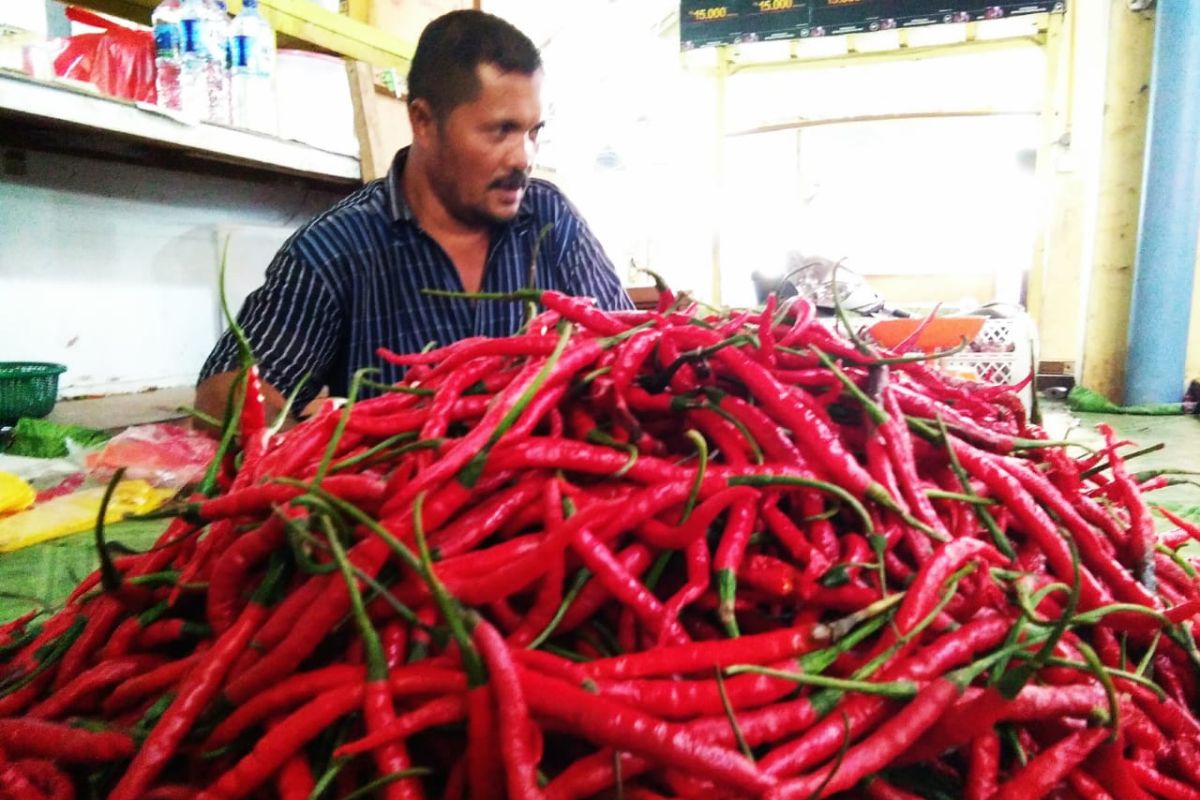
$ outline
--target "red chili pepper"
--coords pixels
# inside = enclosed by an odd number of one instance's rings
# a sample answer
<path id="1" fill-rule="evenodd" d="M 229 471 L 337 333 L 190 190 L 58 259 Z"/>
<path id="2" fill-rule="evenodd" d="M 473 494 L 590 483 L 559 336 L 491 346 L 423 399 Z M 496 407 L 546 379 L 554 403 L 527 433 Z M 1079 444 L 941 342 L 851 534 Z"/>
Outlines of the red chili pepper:
<path id="1" fill-rule="evenodd" d="M 615 784 L 614 763 L 619 763 L 622 778 L 629 779 L 649 771 L 654 766 L 650 761 L 625 751 L 605 748 L 576 760 L 546 786 L 545 793 L 548 800 L 568 800 L 596 796 Z"/>
<path id="2" fill-rule="evenodd" d="M 665 636 L 673 642 L 687 641 L 688 637 L 676 620 L 669 618 L 663 606 L 641 582 L 623 569 L 611 551 L 585 528 L 580 528 L 575 531 L 572 543 L 573 548 L 586 565 L 611 594 L 634 611 L 642 622 L 657 636 Z"/>
<path id="3" fill-rule="evenodd" d="M 54 719 L 62 716 L 82 701 L 99 692 L 161 663 L 160 659 L 147 656 L 130 656 L 104 662 L 83 672 L 73 680 L 25 713 L 25 718 L 40 719 Z"/>
<path id="4" fill-rule="evenodd" d="M 105 594 L 95 599 L 85 610 L 87 622 L 82 632 L 63 657 L 56 674 L 52 686 L 57 690 L 76 677 L 82 670 L 90 658 L 95 654 L 108 638 L 119 623 L 125 610 L 120 601 L 111 595 Z"/>
<path id="5" fill-rule="evenodd" d="M 1169 800 L 1200 800 L 1200 790 L 1189 786 L 1166 776 L 1149 766 L 1135 762 L 1130 762 L 1129 769 L 1135 779 L 1140 786 L 1157 796 Z"/>
<path id="6" fill-rule="evenodd" d="M 361 684 L 365 677 L 365 667 L 339 664 L 316 670 L 296 674 L 244 702 L 214 728 L 202 746 L 202 750 L 213 750 L 225 746 L 250 727 L 270 717 L 284 712 L 299 703 L 336 688 L 356 684 Z"/>
<path id="7" fill-rule="evenodd" d="M 493 689 L 490 683 L 469 688 L 465 698 L 465 707 L 467 718 L 467 740 L 465 754 L 466 775 L 465 780 L 468 796 L 472 798 L 482 798 L 507 784 L 504 766 L 501 757 L 499 743 L 496 738 L 499 733 L 496 721 L 497 706 L 493 699 Z"/>
<path id="8" fill-rule="evenodd" d="M 1000 773 L 1000 738 L 993 729 L 988 731 L 971 740 L 971 765 L 967 772 L 967 779 L 965 791 L 962 795 L 962 800 L 990 800 L 997 792 Z"/>
<path id="9" fill-rule="evenodd" d="M 969 699 L 952 707 L 918 744 L 904 756 L 905 762 L 925 762 L 981 736 L 1001 722 L 1028 722 L 1069 717 L 1086 717 L 1096 710 L 1104 707 L 1107 701 L 1103 687 L 1094 683 L 1058 687 L 1027 685 L 1013 698 L 1005 698 L 996 688 L 990 688 Z"/>
<path id="10" fill-rule="evenodd" d="M 874 482 L 869 475 L 841 445 L 841 438 L 835 434 L 827 420 L 818 412 L 802 390 L 789 388 L 779 383 L 760 365 L 754 363 L 742 352 L 733 348 L 724 348 L 716 353 L 716 358 L 747 386 L 748 390 L 763 403 L 764 408 L 788 428 L 806 450 L 812 452 L 822 467 L 842 486 L 858 497 L 872 499 L 887 507 L 895 507 L 895 502 L 883 487 Z"/>
<path id="11" fill-rule="evenodd" d="M 760 762 L 760 767 L 768 772 L 792 774 L 834 756 L 841 746 L 848 728 L 853 736 L 872 728 L 886 717 L 893 706 L 883 697 L 855 695 L 841 705 L 838 715 L 828 714 L 829 708 L 821 709 L 822 720 L 799 737 L 784 744 L 765 756 Z M 976 654 L 992 648 L 1001 642 L 1011 626 L 1009 621 L 999 616 L 982 616 L 945 635 L 912 655 L 905 661 L 886 666 L 879 673 L 879 680 L 937 681 L 948 670 L 966 663 Z M 909 743 L 917 741 L 915 734 Z"/>
<path id="12" fill-rule="evenodd" d="M 194 653 L 131 678 L 115 688 L 112 692 L 101 704 L 102 712 L 110 715 L 126 709 L 143 700 L 170 687 L 183 678 L 204 656 L 206 651 L 201 649 Z"/>
<path id="13" fill-rule="evenodd" d="M 866 796 L 872 800 L 920 800 L 919 796 L 898 788 L 879 777 L 870 779 L 865 788 Z"/>
<path id="14" fill-rule="evenodd" d="M 817 798 L 826 797 L 848 789 L 868 774 L 883 768 L 934 723 L 961 691 L 961 687 L 951 679 L 939 678 L 921 690 L 913 700 L 903 708 L 903 712 L 890 718 L 859 743 L 852 746 L 837 763 L 780 784 L 767 796 L 771 800 L 788 800 L 792 798 Z M 768 769 L 764 761 L 763 769 Z"/>
<path id="15" fill-rule="evenodd" d="M 496 706 L 496 720 L 500 750 L 505 764 L 507 795 L 512 800 L 543 797 L 537 781 L 537 761 L 530 748 L 532 724 L 521 681 L 506 644 L 498 632 L 485 621 L 480 620 L 475 628 L 473 637 L 487 667 L 492 696 Z"/>
<path id="16" fill-rule="evenodd" d="M 335 757 L 346 757 L 369 751 L 390 742 L 405 739 L 432 727 L 455 724 L 463 720 L 467 714 L 467 703 L 464 694 L 452 694 L 436 698 L 408 712 L 401 714 L 389 725 L 363 737 L 363 738 L 340 747 L 335 752 Z"/>
<path id="17" fill-rule="evenodd" d="M 1068 780 L 1071 787 L 1080 797 L 1090 800 L 1114 800 L 1113 796 L 1095 779 L 1082 770 L 1077 768 L 1070 773 Z"/>
<path id="18" fill-rule="evenodd" d="M 245 487 L 236 492 L 217 497 L 191 507 L 184 512 L 202 520 L 211 521 L 269 512 L 273 506 L 283 506 L 305 493 L 305 488 L 279 483 L 267 483 Z M 385 484 L 372 476 L 364 475 L 331 475 L 324 478 L 321 484 L 323 490 L 339 498 L 357 505 L 375 505 L 382 499 L 385 491 Z"/>
<path id="19" fill-rule="evenodd" d="M 0 764 L 0 791 L 8 797 L 23 800 L 48 800 L 47 795 L 37 788 L 29 778 L 13 763 Z"/>
<path id="20" fill-rule="evenodd" d="M 286 543 L 286 529 L 283 521 L 275 516 L 271 516 L 256 530 L 243 534 L 217 557 L 210 575 L 208 589 L 206 593 L 206 619 L 216 635 L 221 635 L 235 623 L 242 604 L 242 596 L 249 572 L 262 563 Z"/>
<path id="21" fill-rule="evenodd" d="M 613 746 L 655 759 L 661 764 L 689 771 L 695 775 L 756 796 L 771 788 L 775 781 L 759 772 L 747 759 L 735 751 L 708 745 L 696 740 L 679 727 L 605 699 L 597 697 L 561 681 L 526 671 L 521 674 L 526 696 L 535 715 L 548 718 L 599 744 Z"/>
<path id="22" fill-rule="evenodd" d="M 828 640 L 829 630 L 823 625 L 808 625 L 761 634 L 747 635 L 736 640 L 704 641 L 668 647 L 661 647 L 653 651 L 635 653 L 597 661 L 582 665 L 587 674 L 595 678 L 625 679 L 711 671 L 713 668 L 745 663 L 758 664 L 775 662 L 811 651 Z"/>
<path id="23" fill-rule="evenodd" d="M 240 760 L 233 768 L 223 774 L 198 796 L 197 800 L 237 800 L 248 795 L 265 782 L 306 744 L 342 717 L 362 707 L 363 688 L 361 683 L 336 688 L 324 693 L 283 719 L 258 740 L 251 752 Z"/>
<path id="24" fill-rule="evenodd" d="M 297 754 L 287 760 L 276 777 L 276 787 L 280 800 L 307 800 L 315 787 L 315 781 L 307 759 L 303 754 Z"/>
<path id="25" fill-rule="evenodd" d="M 1096 427 L 1105 437 L 1109 450 L 1109 458 L 1113 479 L 1120 489 L 1124 506 L 1130 515 L 1129 538 L 1128 546 L 1134 572 L 1140 582 L 1152 590 L 1154 586 L 1153 567 L 1153 558 L 1155 539 L 1154 526 L 1148 506 L 1138 490 L 1123 461 L 1116 453 L 1117 440 L 1110 426 L 1102 423 Z"/>
<path id="26" fill-rule="evenodd" d="M 623 703 L 646 713 L 669 720 L 685 720 L 704 715 L 717 715 L 725 712 L 717 683 L 711 679 L 699 680 L 636 680 L 598 683 L 598 694 Z M 724 689 L 731 707 L 738 710 L 760 707 L 773 703 L 795 691 L 795 684 L 790 681 L 758 674 L 746 674 L 724 679 Z M 789 661 L 770 665 L 785 670 Z"/>
<path id="27" fill-rule="evenodd" d="M 381 635 L 386 661 L 389 671 L 394 671 L 405 663 L 408 646 L 408 626 L 398 620 L 394 620 L 386 625 L 381 631 Z"/>
<path id="28" fill-rule="evenodd" d="M 474 507 L 440 530 L 430 536 L 429 543 L 431 549 L 438 552 L 445 558 L 463 553 L 477 546 L 493 534 L 518 512 L 525 508 L 544 491 L 545 483 L 533 480 L 525 480 L 496 494 L 478 506 Z"/>
<path id="29" fill-rule="evenodd" d="M 1140 787 L 1132 772 L 1132 765 L 1125 757 L 1123 752 L 1124 746 L 1123 738 L 1118 734 L 1117 741 L 1102 744 L 1087 761 L 1087 771 L 1094 777 L 1109 791 L 1120 800 L 1152 800 L 1152 796 Z"/>
<path id="30" fill-rule="evenodd" d="M 46 721 L 30 719 L 0 719 L 0 748 L 9 755 L 18 758 L 29 758 L 50 759 L 59 763 L 102 763 L 121 760 L 134 754 L 135 745 L 132 738 L 126 734 L 113 731 L 97 732 Z"/>
<path id="31" fill-rule="evenodd" d="M 1074 571 L 1070 550 L 1058 532 L 1057 526 L 1039 506 L 1024 492 L 1020 483 L 995 462 L 992 457 L 950 437 L 955 454 L 965 469 L 984 482 L 990 490 L 1021 522 L 1027 534 L 1033 538 L 1044 552 L 1055 575 L 1062 581 L 1071 582 Z M 1110 596 L 1098 583 L 1089 570 L 1080 565 L 1080 609 L 1089 610 L 1111 602 Z"/>
<path id="32" fill-rule="evenodd" d="M 317 646 L 332 627 L 339 621 L 349 608 L 349 595 L 344 583 L 337 580 L 327 583 L 319 599 L 313 602 L 304 618 L 303 624 L 294 625 L 286 637 L 268 654 L 246 671 L 229 681 L 224 690 L 225 696 L 236 706 L 285 675 L 292 673 Z M 350 561 L 369 575 L 374 576 L 387 559 L 389 551 L 384 543 L 377 539 L 367 539 L 352 548 L 349 554 Z"/>
<path id="33" fill-rule="evenodd" d="M 1109 730 L 1098 728 L 1070 733 L 1058 742 L 1042 751 L 1001 786 L 995 800 L 1023 800 L 1027 798 L 1043 796 L 1061 782 L 1095 750 L 1109 735 Z"/>
<path id="34" fill-rule="evenodd" d="M 736 631 L 737 627 L 734 615 L 734 604 L 736 593 L 736 577 L 757 520 L 756 506 L 752 503 L 741 502 L 733 505 L 729 512 L 725 529 L 713 559 L 713 564 L 720 603 L 718 610 L 718 615 L 728 630 Z"/>
<path id="35" fill-rule="evenodd" d="M 220 691 L 222 683 L 236 659 L 248 644 L 266 615 L 265 599 L 274 588 L 278 575 L 272 571 L 264 580 L 255 596 L 236 622 L 214 645 L 188 674 L 179 692 L 150 734 L 110 795 L 110 800 L 137 800 L 159 775 L 199 716 Z"/>
<path id="36" fill-rule="evenodd" d="M 669 619 L 678 619 L 684 609 L 703 595 L 708 590 L 711 571 L 708 543 L 699 537 L 692 540 L 687 546 L 686 552 L 687 568 L 687 581 L 683 587 L 665 603 L 664 612 Z"/>
<path id="37" fill-rule="evenodd" d="M 1058 491 L 1044 475 L 1023 462 L 1019 463 L 1002 459 L 999 463 L 1018 479 L 1034 498 L 1042 503 L 1062 520 L 1072 534 L 1079 549 L 1081 558 L 1087 566 L 1103 579 L 1121 601 L 1135 603 L 1151 608 L 1161 608 L 1161 603 L 1132 577 L 1103 545 L 1093 529 L 1080 515 L 1072 503 Z"/>
<path id="38" fill-rule="evenodd" d="M 75 800 L 76 792 L 73 784 L 70 778 L 50 761 L 34 759 L 24 759 L 13 762 L 14 766 L 33 782 L 51 800 Z"/>

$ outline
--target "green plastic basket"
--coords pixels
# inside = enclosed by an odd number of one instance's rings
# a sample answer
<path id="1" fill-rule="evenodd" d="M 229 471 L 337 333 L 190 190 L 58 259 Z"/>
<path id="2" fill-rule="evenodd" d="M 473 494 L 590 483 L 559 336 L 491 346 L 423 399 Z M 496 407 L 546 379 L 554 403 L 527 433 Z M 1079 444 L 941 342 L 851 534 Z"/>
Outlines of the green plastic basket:
<path id="1" fill-rule="evenodd" d="M 0 362 L 0 425 L 11 425 L 22 417 L 37 418 L 46 416 L 54 407 L 57 397 L 59 375 L 66 371 L 66 367 L 60 364 L 31 362 Z"/>

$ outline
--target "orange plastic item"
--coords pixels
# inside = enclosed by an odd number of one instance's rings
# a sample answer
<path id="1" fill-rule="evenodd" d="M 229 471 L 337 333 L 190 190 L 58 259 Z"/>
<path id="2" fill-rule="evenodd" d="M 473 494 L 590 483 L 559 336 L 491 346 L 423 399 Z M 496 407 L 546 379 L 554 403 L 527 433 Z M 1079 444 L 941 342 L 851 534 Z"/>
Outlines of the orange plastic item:
<path id="1" fill-rule="evenodd" d="M 968 342 L 973 341 L 979 334 L 987 318 L 980 316 L 936 317 L 918 336 L 912 348 L 924 352 L 953 348 L 961 344 L 964 338 Z M 881 345 L 887 348 L 893 348 L 912 334 L 922 323 L 924 319 L 912 318 L 879 321 L 869 329 L 870 336 Z"/>

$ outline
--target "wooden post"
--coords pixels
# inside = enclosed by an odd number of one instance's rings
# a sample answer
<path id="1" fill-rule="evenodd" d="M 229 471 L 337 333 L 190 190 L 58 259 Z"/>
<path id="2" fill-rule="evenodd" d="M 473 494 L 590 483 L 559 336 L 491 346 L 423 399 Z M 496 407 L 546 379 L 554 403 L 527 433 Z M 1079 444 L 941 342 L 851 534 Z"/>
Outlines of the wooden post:
<path id="1" fill-rule="evenodd" d="M 395 150 L 389 152 L 383 140 L 382 129 L 379 120 L 379 104 L 374 85 L 374 75 L 372 65 L 359 61 L 347 60 L 346 64 L 350 85 L 355 118 L 355 128 L 360 150 L 361 169 L 364 182 L 379 178 L 386 174 Z"/>
<path id="2" fill-rule="evenodd" d="M 1123 392 L 1131 288 L 1135 256 L 1145 148 L 1154 24 L 1152 15 L 1130 11 L 1125 0 L 1112 0 L 1108 71 L 1096 235 L 1084 335 L 1082 384 L 1120 402 Z"/>

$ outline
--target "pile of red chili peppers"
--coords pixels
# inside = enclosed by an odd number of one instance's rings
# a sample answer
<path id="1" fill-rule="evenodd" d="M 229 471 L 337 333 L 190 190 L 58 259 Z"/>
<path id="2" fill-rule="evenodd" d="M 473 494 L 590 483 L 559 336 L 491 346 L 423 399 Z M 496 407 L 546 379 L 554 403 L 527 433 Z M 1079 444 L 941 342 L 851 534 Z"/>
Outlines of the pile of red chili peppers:
<path id="1" fill-rule="evenodd" d="M 1112 432 L 1099 451 L 1048 441 L 1010 390 L 947 379 L 924 354 L 881 350 L 830 331 L 798 299 L 746 313 L 709 313 L 667 294 L 657 311 L 608 314 L 581 300 L 545 291 L 533 297 L 544 310 L 513 338 L 473 339 L 395 360 L 409 369 L 401 385 L 374 388 L 363 375 L 348 401 L 282 433 L 267 427 L 254 369 L 247 369 L 220 460 L 149 552 L 111 556 L 98 529 L 103 568 L 83 582 L 60 611 L 0 626 L 0 799 L 234 800 L 238 798 L 785 798 L 1200 798 L 1200 723 L 1195 716 L 1200 658 L 1193 636 L 1200 584 L 1184 548 L 1200 530 L 1179 519 L 1175 531 L 1157 534 L 1144 496 L 1163 476 L 1130 472 Z"/>

